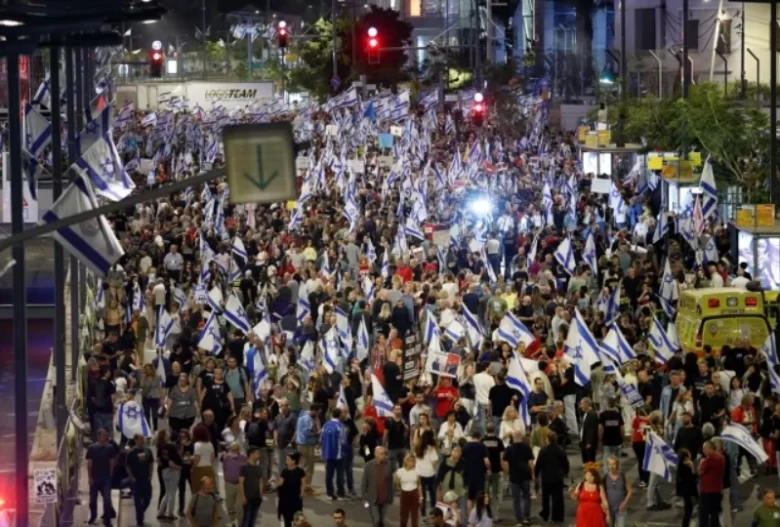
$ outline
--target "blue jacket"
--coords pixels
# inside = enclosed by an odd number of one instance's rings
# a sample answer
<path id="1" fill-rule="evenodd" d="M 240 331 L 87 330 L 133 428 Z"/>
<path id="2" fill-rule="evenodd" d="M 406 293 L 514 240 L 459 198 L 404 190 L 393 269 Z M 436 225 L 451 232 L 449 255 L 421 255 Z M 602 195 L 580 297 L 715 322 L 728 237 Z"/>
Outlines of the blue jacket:
<path id="1" fill-rule="evenodd" d="M 314 422 L 308 411 L 301 411 L 296 424 L 296 443 L 302 445 L 307 445 L 312 446 L 317 444 L 317 439 Z"/>
<path id="2" fill-rule="evenodd" d="M 344 457 L 344 437 L 347 432 L 345 425 L 339 420 L 332 419 L 325 424 L 322 430 L 321 436 L 322 458 L 325 460 L 337 460 Z"/>

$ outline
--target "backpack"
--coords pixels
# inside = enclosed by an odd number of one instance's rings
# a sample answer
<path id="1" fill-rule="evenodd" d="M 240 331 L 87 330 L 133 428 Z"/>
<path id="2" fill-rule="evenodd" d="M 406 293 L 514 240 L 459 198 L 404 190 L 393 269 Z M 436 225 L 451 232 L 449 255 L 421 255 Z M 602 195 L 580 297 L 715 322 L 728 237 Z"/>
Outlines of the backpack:
<path id="1" fill-rule="evenodd" d="M 246 438 L 249 445 L 255 447 L 265 447 L 265 438 L 262 437 L 260 427 L 258 421 L 253 421 L 249 423 L 246 429 Z"/>

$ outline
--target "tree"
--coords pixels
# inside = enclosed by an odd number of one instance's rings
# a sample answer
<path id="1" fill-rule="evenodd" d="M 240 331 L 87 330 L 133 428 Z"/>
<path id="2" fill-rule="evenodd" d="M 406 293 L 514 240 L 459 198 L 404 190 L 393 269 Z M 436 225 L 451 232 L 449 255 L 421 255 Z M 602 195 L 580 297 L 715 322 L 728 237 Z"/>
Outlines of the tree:
<path id="1" fill-rule="evenodd" d="M 303 65 L 290 70 L 290 78 L 291 86 L 309 91 L 314 97 L 323 101 L 329 93 L 334 93 L 331 81 L 333 74 L 333 60 L 332 55 L 333 49 L 332 26 L 331 22 L 320 18 L 309 31 L 312 38 L 296 39 L 296 50 Z M 341 86 L 343 86 L 350 73 L 349 65 L 343 53 L 337 53 L 337 74 L 342 81 Z M 336 49 L 341 50 L 347 22 L 342 19 L 337 19 L 337 34 Z"/>

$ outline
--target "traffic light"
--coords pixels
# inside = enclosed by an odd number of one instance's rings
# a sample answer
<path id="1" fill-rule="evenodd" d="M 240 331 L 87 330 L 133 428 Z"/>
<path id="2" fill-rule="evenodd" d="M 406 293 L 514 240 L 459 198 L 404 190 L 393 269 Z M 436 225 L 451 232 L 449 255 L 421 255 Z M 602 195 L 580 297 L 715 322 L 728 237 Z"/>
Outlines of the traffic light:
<path id="1" fill-rule="evenodd" d="M 367 32 L 368 37 L 367 40 L 367 46 L 368 64 L 378 64 L 380 61 L 380 52 L 379 35 L 377 29 L 373 27 L 370 27 Z"/>
<path id="2" fill-rule="evenodd" d="M 159 41 L 153 41 L 152 48 L 149 53 L 150 77 L 155 78 L 161 78 L 163 75 L 163 63 L 164 59 L 162 49 L 162 43 Z"/>
<path id="3" fill-rule="evenodd" d="M 288 36 L 289 36 L 285 21 L 280 21 L 277 26 L 277 30 L 278 46 L 281 49 L 286 49 L 288 45 Z"/>
<path id="4" fill-rule="evenodd" d="M 483 124 L 486 111 L 486 105 L 484 101 L 484 96 L 478 91 L 474 96 L 474 103 L 472 107 L 472 122 L 477 126 L 481 127 Z"/>

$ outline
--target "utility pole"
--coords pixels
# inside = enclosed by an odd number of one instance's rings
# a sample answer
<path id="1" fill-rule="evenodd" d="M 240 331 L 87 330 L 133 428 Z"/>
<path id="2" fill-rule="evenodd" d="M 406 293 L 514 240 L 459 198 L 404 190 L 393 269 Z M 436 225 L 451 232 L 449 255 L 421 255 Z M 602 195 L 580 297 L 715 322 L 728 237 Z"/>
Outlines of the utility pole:
<path id="1" fill-rule="evenodd" d="M 492 55 L 493 55 L 494 33 L 494 29 L 492 13 L 493 4 L 492 0 L 486 0 L 486 30 L 487 40 L 486 63 L 491 65 L 494 61 Z"/>
<path id="2" fill-rule="evenodd" d="M 740 62 L 741 66 L 741 95 L 742 99 L 746 99 L 746 91 L 747 87 L 746 72 L 745 62 L 746 54 L 745 27 L 745 3 L 742 1 L 741 18 L 741 58 Z"/>
<path id="3" fill-rule="evenodd" d="M 332 0 L 331 12 L 332 34 L 332 59 L 333 79 L 338 78 L 337 48 L 337 31 L 336 27 L 337 17 L 337 0 Z"/>
<path id="4" fill-rule="evenodd" d="M 688 97 L 690 77 L 692 72 L 689 71 L 690 65 L 688 55 L 688 38 L 689 0 L 683 0 L 683 16 L 682 29 L 683 43 L 682 52 L 682 95 L 686 100 Z M 688 160 L 688 151 L 687 130 L 683 139 L 682 150 L 682 160 Z M 678 169 L 678 178 L 679 178 L 681 166 Z M 678 204 L 679 207 L 679 199 Z"/>
<path id="5" fill-rule="evenodd" d="M 776 175 L 777 157 L 777 114 L 776 110 L 777 102 L 777 54 L 778 50 L 777 43 L 777 1 L 773 0 L 770 5 L 770 116 L 770 128 L 771 132 L 770 139 L 769 164 L 769 188 L 770 202 L 777 203 L 776 199 L 777 187 Z"/>
<path id="6" fill-rule="evenodd" d="M 628 84 L 627 80 L 628 76 L 627 65 L 626 34 L 626 0 L 620 0 L 620 14 L 621 36 L 620 42 L 621 48 L 620 68 L 621 82 L 621 92 L 622 98 L 627 98 L 628 94 Z"/>
<path id="7" fill-rule="evenodd" d="M 201 10 L 202 12 L 202 32 L 201 36 L 203 49 L 202 48 L 203 71 L 204 78 L 207 74 L 207 41 L 206 10 L 206 0 L 202 0 Z"/>

